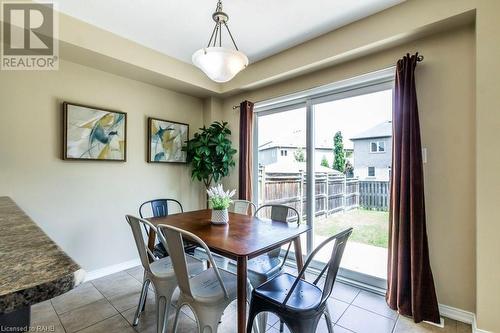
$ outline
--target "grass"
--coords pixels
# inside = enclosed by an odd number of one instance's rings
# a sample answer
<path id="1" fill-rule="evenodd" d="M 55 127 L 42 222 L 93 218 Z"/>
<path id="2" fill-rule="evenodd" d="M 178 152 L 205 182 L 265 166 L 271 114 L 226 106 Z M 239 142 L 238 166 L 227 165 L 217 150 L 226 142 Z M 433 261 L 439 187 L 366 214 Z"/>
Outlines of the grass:
<path id="1" fill-rule="evenodd" d="M 387 248 L 388 244 L 388 212 L 366 210 L 364 209 L 355 209 L 350 211 L 337 213 L 332 215 L 325 219 L 318 219 L 315 224 L 316 226 L 316 234 L 327 237 L 333 235 L 350 227 L 354 228 L 350 241 L 381 247 Z"/>

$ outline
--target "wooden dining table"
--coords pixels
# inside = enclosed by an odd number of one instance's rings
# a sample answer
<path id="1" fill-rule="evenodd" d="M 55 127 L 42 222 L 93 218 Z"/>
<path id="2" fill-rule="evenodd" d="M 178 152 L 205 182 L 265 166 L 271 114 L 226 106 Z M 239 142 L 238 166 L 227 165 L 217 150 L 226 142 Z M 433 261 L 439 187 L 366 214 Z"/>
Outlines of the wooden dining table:
<path id="1" fill-rule="evenodd" d="M 310 230 L 309 226 L 257 218 L 257 217 L 233 213 L 229 213 L 229 223 L 225 225 L 215 225 L 210 222 L 211 209 L 201 210 L 169 215 L 165 217 L 148 218 L 150 222 L 155 225 L 163 224 L 173 226 L 191 232 L 203 240 L 211 251 L 237 261 L 237 333 L 246 332 L 247 280 L 247 261 L 293 241 L 297 266 L 299 271 L 303 268 L 303 262 L 300 235 Z M 148 246 L 152 249 L 155 245 L 156 237 L 155 232 L 149 232 Z"/>

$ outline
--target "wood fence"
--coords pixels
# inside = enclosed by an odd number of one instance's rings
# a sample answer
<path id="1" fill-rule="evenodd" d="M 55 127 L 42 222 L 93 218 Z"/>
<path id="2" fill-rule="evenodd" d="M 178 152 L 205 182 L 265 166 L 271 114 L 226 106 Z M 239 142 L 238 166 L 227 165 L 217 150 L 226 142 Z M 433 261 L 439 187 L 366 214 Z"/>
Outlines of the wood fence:
<path id="1" fill-rule="evenodd" d="M 370 209 L 386 211 L 389 209 L 390 185 L 390 181 L 382 181 L 375 180 L 371 181 L 359 181 L 360 191 L 360 206 L 367 209 Z"/>
<path id="2" fill-rule="evenodd" d="M 332 170 L 332 172 L 315 172 L 315 216 L 326 216 L 341 211 L 345 211 L 356 208 L 361 207 L 368 209 L 388 210 L 388 182 L 378 181 L 361 181 L 356 178 L 346 178 L 344 174 Z M 265 167 L 259 167 L 259 204 L 281 204 L 288 205 L 296 209 L 306 219 L 307 206 L 306 187 L 307 177 L 306 173 L 302 171 L 284 170 L 266 170 Z"/>

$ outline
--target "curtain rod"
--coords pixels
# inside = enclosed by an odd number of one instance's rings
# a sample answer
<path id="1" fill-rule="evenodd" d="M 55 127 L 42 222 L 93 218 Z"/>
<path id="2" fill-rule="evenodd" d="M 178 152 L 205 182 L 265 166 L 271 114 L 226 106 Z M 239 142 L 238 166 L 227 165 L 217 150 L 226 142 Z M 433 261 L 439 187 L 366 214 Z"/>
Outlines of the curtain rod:
<path id="1" fill-rule="evenodd" d="M 424 56 L 420 54 L 420 55 L 417 56 L 417 60 L 418 62 L 422 62 L 424 60 Z M 235 105 L 231 108 L 234 110 L 239 109 L 240 107 L 240 105 Z"/>

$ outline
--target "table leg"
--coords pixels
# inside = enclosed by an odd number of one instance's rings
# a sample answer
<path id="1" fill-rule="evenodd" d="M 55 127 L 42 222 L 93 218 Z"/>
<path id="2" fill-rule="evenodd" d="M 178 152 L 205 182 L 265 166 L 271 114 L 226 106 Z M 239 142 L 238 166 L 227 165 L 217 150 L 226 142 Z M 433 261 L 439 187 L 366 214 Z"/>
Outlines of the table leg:
<path id="1" fill-rule="evenodd" d="M 300 272 L 304 266 L 303 258 L 302 254 L 301 243 L 300 235 L 293 240 L 294 244 L 294 246 L 296 261 L 298 272 Z"/>
<path id="2" fill-rule="evenodd" d="M 242 333 L 246 332 L 246 317 L 247 295 L 247 257 L 243 256 L 237 258 L 237 328 L 238 326 L 237 332 Z"/>
<path id="3" fill-rule="evenodd" d="M 148 240 L 148 247 L 151 252 L 155 251 L 154 250 L 156 238 L 156 232 L 150 229 L 149 231 Z M 148 257 L 151 263 L 154 260 L 148 256 Z"/>

